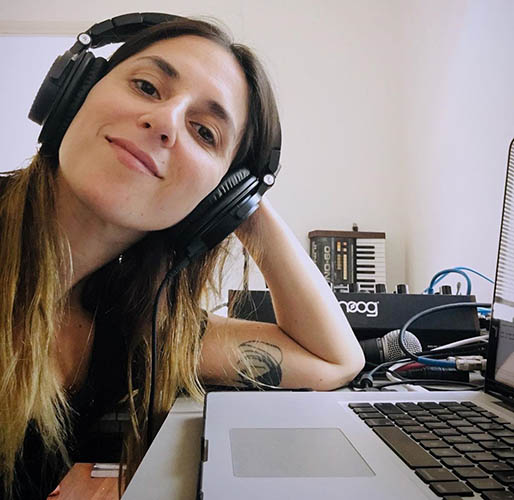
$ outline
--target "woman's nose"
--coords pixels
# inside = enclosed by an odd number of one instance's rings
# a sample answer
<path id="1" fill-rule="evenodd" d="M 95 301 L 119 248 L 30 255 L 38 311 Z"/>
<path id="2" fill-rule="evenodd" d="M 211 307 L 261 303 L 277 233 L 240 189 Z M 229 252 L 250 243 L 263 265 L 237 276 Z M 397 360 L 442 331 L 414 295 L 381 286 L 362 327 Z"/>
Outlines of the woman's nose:
<path id="1" fill-rule="evenodd" d="M 183 96 L 175 96 L 174 98 L 161 103 L 153 103 L 150 111 L 143 114 L 139 117 L 138 125 L 149 130 L 152 135 L 165 147 L 173 147 L 177 139 L 177 135 L 185 123 L 185 113 L 187 105 L 187 97 Z"/>

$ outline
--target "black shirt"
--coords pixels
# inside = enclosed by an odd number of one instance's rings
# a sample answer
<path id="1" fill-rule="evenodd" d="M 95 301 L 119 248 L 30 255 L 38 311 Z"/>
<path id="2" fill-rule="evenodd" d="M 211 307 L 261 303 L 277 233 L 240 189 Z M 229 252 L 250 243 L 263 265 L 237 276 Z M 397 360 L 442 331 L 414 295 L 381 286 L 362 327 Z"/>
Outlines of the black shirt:
<path id="1" fill-rule="evenodd" d="M 90 364 L 86 381 L 80 390 L 70 397 L 72 428 L 66 446 L 72 462 L 119 461 L 121 449 L 121 433 L 111 432 L 107 437 L 103 436 L 98 424 L 102 416 L 113 411 L 119 402 L 127 393 L 127 358 L 128 354 L 127 339 L 114 327 L 97 316 L 95 324 L 95 333 Z M 40 435 L 34 423 L 30 421 L 23 445 L 23 451 L 16 463 L 16 475 L 14 489 L 14 500 L 46 500 L 47 496 L 55 489 L 68 470 L 59 453 L 44 449 Z"/>

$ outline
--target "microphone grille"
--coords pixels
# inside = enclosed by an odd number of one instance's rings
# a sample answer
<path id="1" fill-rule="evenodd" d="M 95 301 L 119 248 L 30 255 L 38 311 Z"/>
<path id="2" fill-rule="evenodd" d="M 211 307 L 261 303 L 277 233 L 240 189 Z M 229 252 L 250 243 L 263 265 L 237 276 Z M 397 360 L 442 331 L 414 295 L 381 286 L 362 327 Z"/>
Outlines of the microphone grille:
<path id="1" fill-rule="evenodd" d="M 384 360 L 387 361 L 395 361 L 393 360 L 404 358 L 405 354 L 401 349 L 399 343 L 400 330 L 398 329 L 388 333 L 382 338 L 382 342 L 384 354 Z M 422 351 L 422 347 L 420 341 L 415 335 L 408 331 L 406 331 L 404 337 L 404 344 L 408 351 L 412 353 L 416 353 Z"/>

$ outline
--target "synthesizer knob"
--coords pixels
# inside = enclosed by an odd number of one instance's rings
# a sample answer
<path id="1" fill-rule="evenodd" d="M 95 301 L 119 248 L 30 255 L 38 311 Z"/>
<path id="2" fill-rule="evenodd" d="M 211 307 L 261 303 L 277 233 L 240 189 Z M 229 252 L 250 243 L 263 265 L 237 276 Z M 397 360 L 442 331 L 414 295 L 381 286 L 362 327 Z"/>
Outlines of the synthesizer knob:
<path id="1" fill-rule="evenodd" d="M 383 283 L 377 283 L 375 286 L 375 292 L 378 293 L 386 293 L 386 285 Z"/>
<path id="2" fill-rule="evenodd" d="M 439 289 L 439 293 L 442 295 L 452 295 L 452 289 L 451 285 L 441 285 Z"/>
<path id="3" fill-rule="evenodd" d="M 407 294 L 409 293 L 407 284 L 397 284 L 396 289 L 396 293 L 399 294 Z"/>

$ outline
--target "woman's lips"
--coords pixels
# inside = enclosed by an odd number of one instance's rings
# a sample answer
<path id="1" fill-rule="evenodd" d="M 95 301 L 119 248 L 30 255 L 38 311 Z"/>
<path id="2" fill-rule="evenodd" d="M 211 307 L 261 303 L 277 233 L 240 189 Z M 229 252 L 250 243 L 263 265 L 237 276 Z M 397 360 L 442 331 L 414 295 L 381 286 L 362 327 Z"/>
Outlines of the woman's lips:
<path id="1" fill-rule="evenodd" d="M 162 179 L 162 177 L 153 159 L 146 153 L 138 148 L 134 143 L 122 138 L 112 137 L 106 136 L 107 141 L 113 146 L 117 153 L 118 158 L 120 162 L 131 168 L 153 176 Z"/>

